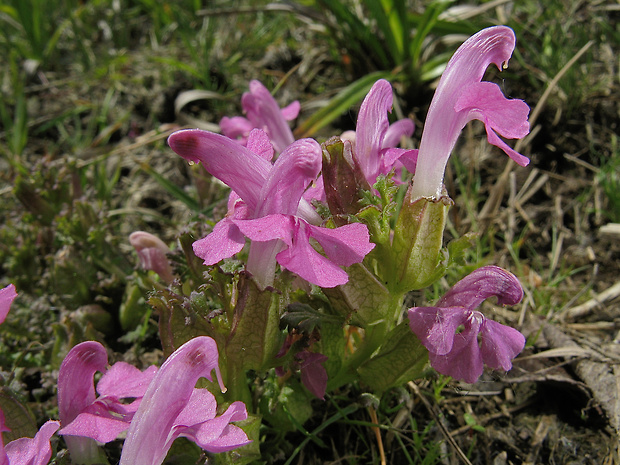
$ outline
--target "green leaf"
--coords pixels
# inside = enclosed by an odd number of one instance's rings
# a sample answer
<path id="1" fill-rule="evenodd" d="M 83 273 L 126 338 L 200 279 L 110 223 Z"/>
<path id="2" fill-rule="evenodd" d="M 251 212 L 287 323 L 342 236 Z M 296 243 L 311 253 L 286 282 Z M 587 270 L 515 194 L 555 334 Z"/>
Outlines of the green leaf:
<path id="1" fill-rule="evenodd" d="M 344 324 L 343 318 L 337 316 L 325 314 L 309 305 L 303 303 L 295 302 L 288 305 L 285 312 L 282 317 L 281 322 L 281 327 L 297 328 L 301 332 L 305 334 L 309 334 L 313 331 L 315 327 L 322 327 L 323 323 L 329 322 L 341 325 Z"/>
<path id="2" fill-rule="evenodd" d="M 365 363 L 357 370 L 361 380 L 376 392 L 380 393 L 390 388 L 399 386 L 422 375 L 428 359 L 428 351 L 420 342 L 410 329 L 408 322 L 404 321 L 390 332 L 386 337 L 386 341 L 380 348 L 378 353 Z"/>
<path id="3" fill-rule="evenodd" d="M 279 328 L 280 317 L 287 303 L 281 294 L 270 290 L 260 291 L 252 279 L 242 275 L 239 284 L 239 296 L 234 318 L 232 334 L 226 346 L 226 355 L 230 366 L 234 365 L 236 370 L 244 369 L 261 371 L 272 366 L 275 357 L 283 342 L 282 334 Z"/>
<path id="4" fill-rule="evenodd" d="M 350 323 L 364 327 L 368 325 L 387 318 L 390 319 L 394 311 L 391 307 L 392 298 L 386 286 L 367 268 L 362 264 L 355 264 L 345 269 L 350 278 L 346 284 L 335 288 L 325 288 L 323 291 L 336 311 Z"/>
<path id="5" fill-rule="evenodd" d="M 0 433 L 0 439 L 4 438 L 4 442 L 7 443 L 13 440 L 23 437 L 34 437 L 37 431 L 36 422 L 30 410 L 27 406 L 18 399 L 16 395 L 5 386 L 0 387 L 0 408 L 4 413 L 7 424 L 11 431 L 10 432 Z"/>
<path id="6" fill-rule="evenodd" d="M 441 277 L 445 269 L 445 264 L 441 263 L 442 253 L 443 235 L 446 223 L 448 211 L 452 203 L 450 197 L 443 197 L 437 200 L 433 199 L 421 198 L 411 202 L 409 193 L 407 193 L 398 217 L 393 240 L 393 249 L 396 265 L 394 272 L 397 274 L 389 279 L 390 288 L 401 292 L 405 292 L 426 287 Z"/>

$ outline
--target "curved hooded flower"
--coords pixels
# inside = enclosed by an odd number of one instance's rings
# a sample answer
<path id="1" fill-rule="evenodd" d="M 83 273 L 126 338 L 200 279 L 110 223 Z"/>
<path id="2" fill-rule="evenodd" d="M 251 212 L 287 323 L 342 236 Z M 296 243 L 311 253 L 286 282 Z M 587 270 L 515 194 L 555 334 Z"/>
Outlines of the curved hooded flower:
<path id="1" fill-rule="evenodd" d="M 204 377 L 212 381 L 212 373 L 214 369 L 221 388 L 223 388 L 218 363 L 218 353 L 215 341 L 209 337 L 203 336 L 190 340 L 174 352 L 164 363 L 151 382 L 131 423 L 123 449 L 119 465 L 157 465 L 163 462 L 174 440 L 181 436 L 192 440 L 202 448 L 211 452 L 222 452 L 234 449 L 250 442 L 242 429 L 229 423 L 247 419 L 246 406 L 241 402 L 233 402 L 222 415 L 216 417 L 217 405 L 214 397 L 207 389 L 196 389 L 195 385 L 199 378 Z"/>
<path id="2" fill-rule="evenodd" d="M 411 172 L 415 171 L 418 150 L 409 150 L 396 148 L 403 136 L 412 136 L 414 129 L 414 123 L 409 119 L 402 119 L 390 125 L 387 114 L 392 111 L 393 93 L 391 84 L 387 80 L 379 79 L 372 87 L 362 103 L 358 115 L 355 133 L 348 132 L 344 134 L 342 138 L 353 142 L 355 158 L 368 182 L 371 186 L 375 183 L 378 175 L 386 175 L 397 163 L 403 165 Z"/>
<path id="3" fill-rule="evenodd" d="M 129 428 L 129 424 L 150 382 L 155 375 L 158 367 L 152 366 L 143 372 L 127 363 L 119 362 L 107 369 L 107 354 L 105 349 L 99 342 L 87 341 L 73 347 L 61 364 L 58 382 L 58 395 L 59 415 L 63 427 L 59 432 L 65 439 L 74 462 L 84 461 L 88 463 L 89 458 L 97 457 L 100 452 L 95 441 L 106 443 L 116 439 L 121 432 Z M 97 371 L 104 373 L 95 390 L 93 377 Z M 126 404 L 123 399 L 135 399 Z"/>
<path id="4" fill-rule="evenodd" d="M 248 147 L 243 147 L 226 137 L 201 130 L 182 130 L 172 134 L 168 141 L 174 151 L 188 160 L 202 163 L 206 170 L 226 184 L 234 191 L 229 200 L 229 214 L 218 223 L 211 234 L 193 244 L 194 252 L 210 266 L 239 252 L 244 246 L 246 237 L 252 240 L 247 268 L 263 289 L 273 283 L 276 262 L 310 282 L 323 287 L 333 287 L 347 282 L 348 277 L 340 267 L 360 262 L 374 246 L 369 240 L 367 226 L 357 223 L 334 229 L 323 228 L 316 225 L 321 219 L 303 197 L 304 193 L 316 179 L 321 168 L 321 149 L 316 141 L 309 139 L 296 140 L 284 150 L 273 165 L 268 160 L 270 144 L 264 132 L 254 129 L 248 138 Z M 327 258 L 317 252 L 310 243 L 311 236 L 323 249 Z"/>
<path id="5" fill-rule="evenodd" d="M 530 160 L 510 148 L 498 135 L 511 139 L 524 137 L 529 131 L 528 115 L 529 107 L 523 100 L 508 99 L 504 96 L 499 86 L 493 83 L 481 81 L 488 66 L 493 62 L 501 70 L 507 63 L 514 49 L 516 39 L 513 31 L 505 25 L 484 29 L 468 39 L 455 53 L 449 62 L 441 78 L 429 109 L 420 144 L 416 170 L 413 180 L 411 198 L 416 199 L 421 197 L 440 198 L 442 189 L 444 172 L 448 159 L 461 131 L 470 120 L 477 119 L 484 123 L 489 143 L 498 146 L 511 158 L 521 166 L 526 166 Z"/>
<path id="6" fill-rule="evenodd" d="M 48 464 L 52 454 L 50 439 L 60 426 L 60 422 L 50 420 L 43 425 L 36 434 L 34 438 L 20 438 L 10 442 L 5 447 L 2 438 L 1 433 L 10 431 L 6 426 L 3 411 L 0 409 L 0 465 L 46 465 Z"/>
<path id="7" fill-rule="evenodd" d="M 513 367 L 511 361 L 525 346 L 525 337 L 517 330 L 488 319 L 481 312 L 474 310 L 486 299 L 495 295 L 500 305 L 514 305 L 522 299 L 523 291 L 518 279 L 507 271 L 495 266 L 486 266 L 476 270 L 458 282 L 432 307 L 414 307 L 408 310 L 408 315 L 411 329 L 429 351 L 431 366 L 439 372 L 473 384 L 483 372 L 483 363 L 494 369 L 508 371 Z"/>
<path id="8" fill-rule="evenodd" d="M 151 270 L 158 274 L 161 279 L 167 283 L 171 283 L 174 279 L 174 274 L 167 255 L 170 249 L 162 240 L 150 233 L 142 231 L 135 231 L 129 235 L 129 241 L 136 251 L 140 260 L 142 267 L 146 270 Z"/>
<path id="9" fill-rule="evenodd" d="M 0 324 L 3 323 L 10 309 L 10 307 L 13 301 L 17 296 L 16 290 L 14 284 L 9 284 L 8 286 L 0 290 Z"/>
<path id="10" fill-rule="evenodd" d="M 280 153 L 295 140 L 292 132 L 287 122 L 297 118 L 300 108 L 299 102 L 295 101 L 281 109 L 267 88 L 259 80 L 252 80 L 249 85 L 250 92 L 244 93 L 241 100 L 242 107 L 248 118 L 238 116 L 230 118 L 224 117 L 220 122 L 220 127 L 224 135 L 234 140 L 238 139 L 245 146 L 251 130 L 256 128 L 265 131 L 277 152 Z"/>

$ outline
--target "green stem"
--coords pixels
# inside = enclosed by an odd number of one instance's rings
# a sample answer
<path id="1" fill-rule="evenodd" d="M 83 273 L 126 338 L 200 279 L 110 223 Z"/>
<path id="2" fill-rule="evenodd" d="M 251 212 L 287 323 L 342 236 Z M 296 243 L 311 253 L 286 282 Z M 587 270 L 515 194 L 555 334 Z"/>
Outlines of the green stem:
<path id="1" fill-rule="evenodd" d="M 226 377 L 226 386 L 227 390 L 224 396 L 227 401 L 231 402 L 238 401 L 243 401 L 250 412 L 254 412 L 255 410 L 251 392 L 248 382 L 245 370 L 239 362 L 235 357 L 229 358 L 227 356 L 227 364 L 226 368 L 227 372 Z"/>
<path id="2" fill-rule="evenodd" d="M 348 358 L 344 362 L 339 374 L 328 381 L 327 391 L 333 390 L 356 379 L 357 375 L 357 369 L 373 355 L 381 346 L 385 342 L 387 334 L 396 326 L 402 309 L 402 305 L 404 294 L 390 294 L 389 304 L 388 308 L 392 310 L 392 314 L 386 314 L 384 319 L 380 320 L 376 323 L 364 328 L 365 335 L 360 347 Z"/>

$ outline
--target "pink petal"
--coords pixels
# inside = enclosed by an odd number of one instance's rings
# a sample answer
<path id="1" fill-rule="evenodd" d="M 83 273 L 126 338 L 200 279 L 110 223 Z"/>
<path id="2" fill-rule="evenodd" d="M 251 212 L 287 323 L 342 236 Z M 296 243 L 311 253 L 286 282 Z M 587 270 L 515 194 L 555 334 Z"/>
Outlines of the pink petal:
<path id="1" fill-rule="evenodd" d="M 157 366 L 151 366 L 142 371 L 130 364 L 123 362 L 117 362 L 103 375 L 97 385 L 97 392 L 103 396 L 112 396 L 118 398 L 138 398 L 143 396 L 149 384 L 157 372 Z"/>
<path id="2" fill-rule="evenodd" d="M 269 136 L 277 152 L 281 152 L 294 141 L 294 137 L 290 128 L 277 103 L 265 86 L 257 80 L 250 81 L 250 93 L 245 93 L 242 97 L 242 105 L 249 119 L 255 127 L 264 130 Z"/>
<path id="3" fill-rule="evenodd" d="M 240 143 L 245 146 L 247 143 L 248 136 L 253 127 L 252 123 L 247 118 L 239 116 L 233 117 L 223 117 L 219 124 L 222 133 L 227 137 Z"/>
<path id="4" fill-rule="evenodd" d="M 369 235 L 367 226 L 361 223 L 353 223 L 333 229 L 308 225 L 311 237 L 317 240 L 330 260 L 341 266 L 350 266 L 355 263 L 360 263 L 364 258 L 376 246 L 369 239 Z"/>
<path id="5" fill-rule="evenodd" d="M 4 463 L 0 451 L 0 463 L 15 465 L 47 465 L 52 455 L 50 440 L 53 435 L 60 427 L 60 422 L 50 420 L 43 425 L 36 434 L 34 438 L 20 438 L 9 443 L 6 447 L 6 453 L 9 459 Z"/>
<path id="6" fill-rule="evenodd" d="M 440 198 L 442 189 L 444 172 L 449 157 L 461 131 L 470 118 L 469 112 L 464 110 L 455 110 L 457 101 L 468 98 L 464 95 L 475 88 L 471 84 L 479 83 L 489 65 L 494 62 L 500 70 L 509 59 L 515 46 L 515 34 L 509 27 L 498 26 L 484 29 L 467 40 L 455 53 L 449 62 L 441 78 L 434 96 L 427 116 L 419 149 L 419 155 L 411 193 L 412 200 L 422 197 Z M 522 131 L 522 123 L 520 122 L 509 131 Z"/>
<path id="7" fill-rule="evenodd" d="M 193 428 L 188 428 L 183 431 L 181 435 L 189 438 L 196 442 L 201 448 L 214 453 L 228 451 L 247 444 L 251 442 L 243 430 L 229 423 L 235 421 L 241 421 L 247 419 L 247 411 L 245 405 L 241 402 L 237 401 L 232 403 L 222 415 L 204 422 Z"/>
<path id="8" fill-rule="evenodd" d="M 483 371 L 483 360 L 478 343 L 478 335 L 483 317 L 477 312 L 474 313 L 478 315 L 471 315 L 465 325 L 465 329 L 454 337 L 454 343 L 451 351 L 445 355 L 441 355 L 430 352 L 429 357 L 432 367 L 440 373 L 451 376 L 456 379 L 463 380 L 468 383 L 473 383 L 479 378 Z"/>
<path id="9" fill-rule="evenodd" d="M 422 343 L 429 351 L 438 355 L 446 355 L 452 350 L 457 329 L 461 325 L 465 323 L 467 316 L 465 309 L 458 307 L 451 308 L 429 307 L 415 307 L 408 310 L 408 316 L 411 330 L 419 338 Z"/>
<path id="10" fill-rule="evenodd" d="M 415 149 L 411 150 L 407 150 L 398 158 L 398 162 L 402 164 L 410 173 L 415 173 L 417 168 L 417 162 L 419 151 L 420 150 Z"/>
<path id="11" fill-rule="evenodd" d="M 508 371 L 512 368 L 512 361 L 523 349 L 525 345 L 525 338 L 520 332 L 515 329 L 487 319 L 484 322 L 481 329 L 481 350 L 484 363 L 494 369 Z"/>
<path id="12" fill-rule="evenodd" d="M 390 125 L 387 130 L 381 144 L 381 148 L 392 148 L 400 145 L 402 137 L 411 137 L 415 129 L 415 125 L 413 121 L 406 118 L 397 121 Z"/>
<path id="13" fill-rule="evenodd" d="M 523 290 L 518 279 L 511 273 L 497 266 L 484 266 L 474 271 L 458 282 L 437 302 L 436 306 L 441 307 L 462 307 L 471 310 L 475 309 L 485 300 L 493 296 L 497 296 L 499 305 L 514 305 L 521 301 L 523 294 Z"/>
<path id="14" fill-rule="evenodd" d="M 463 339 L 461 344 L 455 346 L 456 350 L 444 355 L 440 355 L 433 353 L 429 353 L 429 360 L 433 368 L 439 373 L 453 377 L 455 379 L 464 381 L 471 384 L 476 382 L 483 372 L 483 361 L 476 340 L 472 338 L 467 340 Z"/>
<path id="15" fill-rule="evenodd" d="M 156 272 L 164 282 L 171 283 L 174 279 L 172 268 L 168 259 L 167 254 L 170 250 L 168 246 L 160 239 L 152 234 L 142 231 L 136 231 L 129 235 L 129 240 L 139 256 L 142 268 Z"/>
<path id="16" fill-rule="evenodd" d="M 130 425 L 129 421 L 91 413 L 81 413 L 69 424 L 61 429 L 58 433 L 64 436 L 76 436 L 90 438 L 103 443 L 107 443 L 114 440 L 124 431 L 128 429 Z"/>
<path id="17" fill-rule="evenodd" d="M 251 210 L 255 209 L 258 204 L 259 193 L 272 167 L 270 162 L 225 136 L 197 129 L 175 131 L 168 139 L 169 146 L 178 154 L 189 161 L 201 162 L 207 171 L 230 187 L 241 197 Z"/>
<path id="18" fill-rule="evenodd" d="M 268 136 L 264 131 L 257 129 L 252 129 L 249 135 L 247 142 L 247 148 L 252 152 L 264 159 L 268 161 L 272 161 L 274 154 L 274 148 Z"/>
<path id="19" fill-rule="evenodd" d="M 300 110 L 300 101 L 294 101 L 287 106 L 281 109 L 281 113 L 284 119 L 288 121 L 292 121 L 298 117 Z"/>
<path id="20" fill-rule="evenodd" d="M 517 153 L 506 145 L 495 133 L 496 132 L 510 139 L 521 138 L 529 133 L 529 124 L 528 120 L 529 106 L 521 100 L 506 98 L 497 84 L 486 82 L 478 82 L 470 85 L 461 95 L 455 104 L 455 111 L 469 113 L 469 119 L 479 119 L 484 123 L 490 143 L 500 147 L 520 165 L 525 166 L 529 163 L 529 159 Z"/>
<path id="21" fill-rule="evenodd" d="M 187 403 L 175 420 L 175 425 L 180 426 L 192 426 L 213 419 L 216 415 L 217 403 L 213 394 L 206 389 L 194 389 Z"/>
<path id="22" fill-rule="evenodd" d="M 307 223 L 300 221 L 298 228 L 293 239 L 292 245 L 280 252 L 277 256 L 277 261 L 283 267 L 298 275 L 307 281 L 321 287 L 333 287 L 344 284 L 348 281 L 348 277 L 346 273 L 332 262 L 317 252 L 309 243 L 309 234 L 306 230 Z"/>
<path id="23" fill-rule="evenodd" d="M 98 371 L 105 372 L 107 365 L 107 353 L 105 349 L 100 343 L 93 341 L 87 341 L 77 345 L 71 349 L 61 364 L 58 379 L 58 404 L 60 421 L 67 426 L 85 408 L 96 400 L 93 376 Z"/>
<path id="24" fill-rule="evenodd" d="M 324 182 L 323 177 L 321 174 L 308 188 L 304 193 L 303 199 L 309 203 L 313 200 L 317 200 L 320 202 L 325 202 L 326 198 L 324 187 Z M 303 218 L 308 221 L 308 218 Z"/>
<path id="25" fill-rule="evenodd" d="M 3 323 L 9 311 L 11 305 L 13 301 L 17 295 L 15 287 L 13 284 L 9 284 L 8 286 L 0 290 L 0 324 Z"/>
<path id="26" fill-rule="evenodd" d="M 218 365 L 218 354 L 216 342 L 209 337 L 201 336 L 190 340 L 174 352 L 164 363 L 151 382 L 131 423 L 120 460 L 120 465 L 156 465 L 161 463 L 165 457 L 171 444 L 170 437 L 176 419 L 190 400 L 197 380 L 202 377 L 212 380 L 211 374 L 214 369 L 221 386 L 221 377 Z"/>
<path id="27" fill-rule="evenodd" d="M 230 217 L 226 217 L 216 224 L 212 232 L 205 237 L 194 242 L 192 246 L 196 256 L 204 260 L 205 265 L 213 265 L 226 258 L 230 258 L 242 250 L 245 244 L 245 240 L 244 236 Z"/>
<path id="28" fill-rule="evenodd" d="M 199 436 L 196 437 L 196 443 L 209 452 L 215 453 L 226 452 L 251 443 L 246 434 L 242 429 L 234 425 L 228 424 L 217 439 L 213 440 L 206 444 L 201 441 Z"/>
<path id="29" fill-rule="evenodd" d="M 388 130 L 389 124 L 387 113 L 391 111 L 393 98 L 391 85 L 388 81 L 381 79 L 374 84 L 362 103 L 357 120 L 355 142 L 355 152 L 356 158 L 370 185 L 374 184 L 379 170 L 380 160 L 379 154 L 385 136 Z"/>
<path id="30" fill-rule="evenodd" d="M 302 195 L 307 188 L 317 177 L 321 169 L 322 151 L 320 146 L 314 139 L 302 139 L 291 144 L 280 154 L 269 174 L 260 192 L 260 202 L 255 214 L 257 217 L 275 213 L 292 215 L 297 212 Z"/>
<path id="31" fill-rule="evenodd" d="M 295 218 L 289 215 L 275 214 L 271 214 L 255 219 L 231 220 L 238 228 L 241 233 L 253 241 L 263 242 L 272 240 L 279 239 L 290 245 L 294 232 Z"/>
<path id="32" fill-rule="evenodd" d="M 487 139 L 489 143 L 498 147 L 504 151 L 508 156 L 521 166 L 527 166 L 530 162 L 529 158 L 522 155 L 517 152 L 509 146 L 500 138 L 497 135 L 488 124 L 485 123 L 485 127 L 487 134 Z"/>
<path id="33" fill-rule="evenodd" d="M 274 214 L 251 220 L 236 220 L 235 224 L 239 227 L 240 231 L 253 241 L 251 245 L 246 268 L 255 279 L 261 289 L 273 285 L 276 268 L 276 256 L 284 246 L 284 242 L 290 244 L 294 233 L 295 220 L 293 216 Z"/>

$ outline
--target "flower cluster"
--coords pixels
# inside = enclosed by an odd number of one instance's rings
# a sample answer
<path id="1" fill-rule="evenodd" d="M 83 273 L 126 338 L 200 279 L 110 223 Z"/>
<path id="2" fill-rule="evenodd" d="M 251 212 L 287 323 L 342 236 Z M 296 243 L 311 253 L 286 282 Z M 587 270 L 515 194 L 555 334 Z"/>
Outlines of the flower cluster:
<path id="1" fill-rule="evenodd" d="M 459 134 L 467 122 L 476 118 L 484 123 L 488 141 L 524 167 L 530 160 L 510 148 L 502 138 L 522 138 L 529 132 L 528 107 L 522 100 L 506 99 L 498 85 L 481 80 L 490 63 L 504 68 L 516 46 L 513 30 L 499 25 L 479 32 L 465 42 L 449 62 L 433 97 L 418 150 L 398 146 L 415 131 L 411 119 L 389 120 L 394 95 L 389 81 L 377 80 L 363 100 L 354 130 L 320 143 L 310 138 L 295 140 L 288 122 L 296 118 L 301 107 L 297 101 L 282 109 L 262 83 L 253 80 L 241 101 L 245 115 L 220 120 L 221 134 L 195 129 L 176 130 L 167 140 L 172 150 L 189 162 L 200 163 L 206 171 L 230 188 L 226 214 L 206 235 L 184 248 L 188 260 L 201 259 L 207 271 L 184 282 L 183 270 L 170 266 L 167 244 L 147 232 L 134 232 L 130 238 L 144 269 L 156 272 L 161 280 L 149 301 L 160 314 L 160 336 L 168 357 L 159 369 L 155 365 L 142 370 L 121 361 L 109 367 L 106 347 L 91 340 L 73 346 L 62 363 L 58 377 L 58 421 L 48 420 L 34 437 L 18 439 L 4 446 L 0 436 L 0 465 L 12 463 L 46 464 L 51 456 L 50 440 L 57 431 L 64 439 L 74 464 L 103 462 L 100 445 L 125 436 L 120 465 L 162 464 L 175 439 L 185 437 L 209 453 L 227 452 L 253 442 L 238 424 L 254 414 L 247 375 L 267 371 L 283 376 L 299 371 L 299 393 L 323 399 L 328 391 L 356 379 L 378 393 L 421 375 L 428 361 L 437 371 L 472 384 L 482 375 L 484 365 L 507 372 L 526 341 L 520 332 L 491 320 L 477 309 L 486 298 L 495 297 L 500 305 L 517 305 L 524 293 L 516 276 L 496 266 L 485 266 L 464 277 L 432 306 L 412 307 L 407 312 L 408 322 L 402 322 L 404 295 L 437 281 L 453 262 L 442 242 L 451 201 L 443 184 L 444 171 Z M 14 285 L 0 290 L 0 323 L 4 322 L 16 294 Z M 285 407 L 287 416 L 302 424 L 305 418 L 291 409 L 305 403 L 298 400 Z M 233 256 L 242 261 L 245 268 L 217 266 Z M 220 393 L 195 386 L 204 377 L 213 390 L 219 384 Z M 0 433 L 9 430 L 0 410 Z M 282 403 L 296 396 L 282 395 Z"/>
<path id="2" fill-rule="evenodd" d="M 220 386 L 224 390 L 218 364 L 218 351 L 214 340 L 208 337 L 196 337 L 177 349 L 159 368 L 152 366 L 143 371 L 123 362 L 118 362 L 109 368 L 106 349 L 99 342 L 87 341 L 72 347 L 61 365 L 58 380 L 58 406 L 60 421 L 50 420 L 43 425 L 34 438 L 23 438 L 12 441 L 5 447 L 0 436 L 0 465 L 16 464 L 43 465 L 48 463 L 52 454 L 50 439 L 57 432 L 64 437 L 74 463 L 96 463 L 101 461 L 101 451 L 97 443 L 108 443 L 128 429 L 120 464 L 158 465 L 162 463 L 174 440 L 182 436 L 190 439 L 203 449 L 214 453 L 232 450 L 250 442 L 244 430 L 230 423 L 247 419 L 247 411 L 243 402 L 233 402 L 223 414 L 217 416 L 217 403 L 213 394 L 206 389 L 195 388 L 196 383 L 201 376 L 211 381 L 214 369 Z M 17 296 L 13 284 L 0 291 L 0 316 L 6 317 L 13 299 Z M 6 424 L 4 414 L 0 408 L 0 433 L 10 431 Z M 105 373 L 94 388 L 94 376 L 97 371 Z"/>

